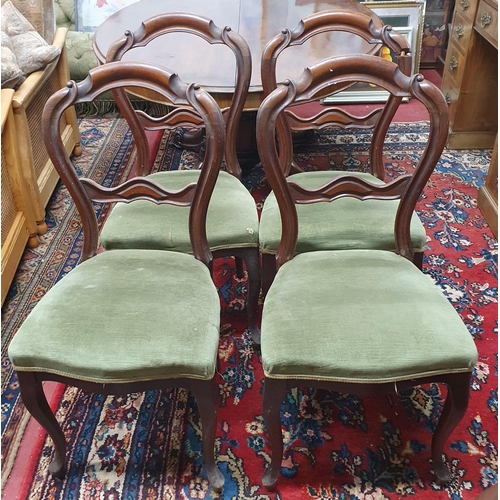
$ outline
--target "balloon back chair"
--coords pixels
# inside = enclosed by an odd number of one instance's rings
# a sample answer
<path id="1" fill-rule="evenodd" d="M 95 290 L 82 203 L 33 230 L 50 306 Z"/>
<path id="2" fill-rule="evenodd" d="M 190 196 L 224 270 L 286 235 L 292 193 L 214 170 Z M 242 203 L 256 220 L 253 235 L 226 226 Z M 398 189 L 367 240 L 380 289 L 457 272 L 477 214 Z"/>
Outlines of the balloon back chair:
<path id="1" fill-rule="evenodd" d="M 261 58 L 261 73 L 264 95 L 267 95 L 277 87 L 277 68 L 279 57 L 290 47 L 302 45 L 311 38 L 329 32 L 346 32 L 356 35 L 372 45 L 370 54 L 378 53 L 387 48 L 394 52 L 396 61 L 404 74 L 411 75 L 413 60 L 407 40 L 400 34 L 384 23 L 376 13 L 364 5 L 352 0 L 339 0 L 334 9 L 314 13 L 301 20 L 296 28 L 292 30 L 285 28 L 267 43 Z M 278 121 L 277 131 L 279 136 L 279 143 L 284 145 L 280 150 L 281 159 L 285 175 L 289 174 L 294 164 L 289 144 L 290 134 L 285 131 L 289 129 L 295 131 L 315 130 L 334 125 L 347 128 L 374 128 L 374 137 L 370 152 L 370 165 L 372 174 L 383 180 L 386 173 L 382 161 L 382 153 L 383 141 L 389 125 L 397 109 L 402 102 L 402 98 L 390 95 L 386 105 L 373 111 L 369 115 L 362 117 L 354 116 L 342 109 L 329 106 L 316 115 L 304 118 L 294 113 L 292 109 L 286 109 Z M 328 88 L 318 98 L 337 92 L 351 86 L 355 81 L 348 84 L 338 84 Z M 320 61 L 310 61 L 310 66 Z M 295 164 L 295 170 L 300 170 Z"/>
<path id="2" fill-rule="evenodd" d="M 216 388 L 214 379 L 219 339 L 220 301 L 208 268 L 212 259 L 205 228 L 208 206 L 223 156 L 224 128 L 222 113 L 213 98 L 196 84 L 186 84 L 176 75 L 165 70 L 136 62 L 115 62 L 91 70 L 88 77 L 80 83 L 71 82 L 49 98 L 43 112 L 43 138 L 49 154 L 81 217 L 84 239 L 80 263 L 47 292 L 20 327 L 9 347 L 9 355 L 18 376 L 22 399 L 29 412 L 46 430 L 54 442 L 55 456 L 49 468 L 55 477 L 64 477 L 66 446 L 65 437 L 46 401 L 42 386 L 43 380 L 52 380 L 100 394 L 121 394 L 180 386 L 192 391 L 198 403 L 203 431 L 203 451 L 209 481 L 215 490 L 221 490 L 224 480 L 215 463 L 214 444 L 216 429 Z M 127 86 L 152 90 L 179 105 L 192 106 L 200 116 L 207 131 L 205 155 L 199 177 L 181 189 L 167 189 L 148 178 L 134 177 L 114 187 L 104 187 L 90 179 L 79 177 L 66 152 L 59 134 L 60 121 L 66 109 L 76 103 L 90 102 L 103 92 Z M 192 254 L 168 251 L 129 249 L 98 253 L 98 227 L 93 203 L 132 202 L 139 199 L 154 204 L 189 207 L 188 231 L 192 245 Z"/>
<path id="3" fill-rule="evenodd" d="M 257 114 L 257 142 L 264 169 L 275 194 L 283 222 L 277 256 L 278 272 L 265 298 L 261 325 L 264 380 L 263 413 L 272 451 L 272 460 L 263 477 L 264 486 L 273 486 L 278 479 L 283 449 L 280 419 L 280 407 L 286 392 L 292 387 L 307 385 L 348 393 L 373 396 L 430 382 L 443 383 L 448 387 L 446 402 L 432 441 L 431 453 L 434 472 L 439 482 L 446 482 L 451 477 L 442 457 L 445 442 L 467 409 L 471 374 L 477 359 L 477 351 L 472 338 L 457 312 L 435 284 L 412 263 L 413 250 L 410 234 L 410 223 L 416 202 L 440 156 L 447 138 L 448 122 L 447 104 L 440 90 L 420 75 L 409 77 L 403 74 L 396 64 L 370 55 L 353 55 L 334 58 L 306 69 L 298 80 L 285 82 L 264 100 Z M 386 184 L 375 183 L 363 177 L 345 174 L 315 185 L 291 182 L 282 171 L 274 137 L 275 128 L 279 115 L 289 104 L 308 100 L 330 85 L 355 80 L 378 85 L 398 97 L 410 97 L 423 103 L 430 113 L 430 130 L 427 145 L 412 175 L 406 175 Z M 298 207 L 307 204 L 335 204 L 346 197 L 364 203 L 376 198 L 381 203 L 398 203 L 393 227 L 396 251 L 362 249 L 312 251 L 295 255 L 300 223 Z M 332 226 L 338 223 L 338 217 L 327 220 Z"/>
<path id="4" fill-rule="evenodd" d="M 321 12 L 305 17 L 294 30 L 285 29 L 268 42 L 262 56 L 261 74 L 265 96 L 277 87 L 276 69 L 280 55 L 290 47 L 303 44 L 312 37 L 327 32 L 348 32 L 356 35 L 373 45 L 373 52 L 386 48 L 396 54 L 395 60 L 401 72 L 407 75 L 411 74 L 412 58 L 408 44 L 402 35 L 383 23 L 374 12 L 358 2 L 344 1 L 333 10 Z M 296 252 L 300 253 L 315 250 L 353 248 L 396 249 L 392 232 L 396 204 L 380 204 L 375 201 L 364 204 L 356 204 L 357 211 L 352 209 L 353 200 L 346 200 L 340 204 L 321 206 L 301 206 L 297 208 L 300 222 L 300 227 Z M 292 131 L 317 130 L 334 125 L 346 128 L 374 128 L 369 151 L 371 178 L 362 173 L 356 174 L 373 182 L 384 181 L 386 174 L 383 158 L 384 140 L 394 115 L 404 98 L 399 95 L 390 94 L 385 105 L 364 117 L 355 117 L 341 109 L 329 106 L 315 116 L 304 118 L 293 113 L 293 102 L 278 119 L 277 126 L 280 160 L 285 175 L 299 171 L 290 180 L 316 185 L 340 174 L 336 171 L 322 172 L 302 172 L 295 165 L 293 158 Z M 262 260 L 263 294 L 267 292 L 276 272 L 275 257 L 280 237 L 280 218 L 275 196 L 272 192 L 265 203 L 262 213 L 259 237 Z M 411 230 L 415 264 L 421 269 L 426 239 L 425 230 L 416 214 L 412 218 Z M 358 80 L 327 86 L 316 99 L 349 87 Z M 325 231 L 325 221 L 336 219 L 337 224 Z M 377 226 L 376 233 L 369 230 Z M 386 225 L 379 225 L 385 219 Z"/>
<path id="5" fill-rule="evenodd" d="M 142 22 L 141 27 L 134 32 L 127 31 L 124 36 L 112 44 L 107 53 L 107 62 L 119 61 L 130 51 L 128 60 L 133 58 L 133 49 L 143 47 L 157 38 L 175 32 L 184 32 L 200 37 L 211 44 L 225 44 L 235 55 L 235 87 L 230 106 L 224 110 L 226 136 L 225 149 L 225 171 L 220 172 L 210 204 L 207 222 L 208 241 L 214 258 L 235 256 L 237 276 L 243 277 L 243 260 L 248 274 L 247 309 L 248 326 L 254 341 L 259 342 L 260 333 L 257 324 L 257 312 L 261 278 L 258 242 L 258 213 L 253 197 L 241 182 L 241 170 L 236 153 L 236 136 L 241 115 L 248 91 L 251 73 L 251 55 L 247 44 L 243 38 L 229 27 L 219 28 L 208 18 L 186 13 L 175 13 L 158 15 Z M 158 206 L 137 202 L 126 205 L 118 203 L 103 227 L 101 238 L 105 250 L 132 248 L 171 250 L 182 252 L 191 251 L 186 222 L 189 209 L 164 205 Z M 132 108 L 123 87 L 112 91 L 122 113 L 130 123 L 138 153 L 139 174 L 147 172 L 149 157 L 149 147 L 144 130 L 166 129 L 183 131 L 183 138 L 178 140 L 185 143 L 199 142 L 200 131 L 204 133 L 203 125 L 197 112 L 178 105 L 164 117 L 156 119 Z M 149 178 L 166 187 L 178 189 L 196 180 L 199 173 L 196 169 L 149 174 Z M 169 224 L 168 231 L 164 231 L 165 224 Z"/>

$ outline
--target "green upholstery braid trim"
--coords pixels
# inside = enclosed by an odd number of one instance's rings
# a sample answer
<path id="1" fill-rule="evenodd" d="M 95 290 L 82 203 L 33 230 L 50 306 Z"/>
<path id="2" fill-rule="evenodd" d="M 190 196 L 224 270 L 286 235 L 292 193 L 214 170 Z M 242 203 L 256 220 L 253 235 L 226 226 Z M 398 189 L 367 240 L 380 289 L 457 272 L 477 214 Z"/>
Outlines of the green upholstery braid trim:
<path id="1" fill-rule="evenodd" d="M 428 371 L 427 372 L 404 377 L 399 376 L 395 377 L 377 378 L 373 379 L 365 378 L 354 378 L 350 379 L 345 377 L 317 376 L 305 375 L 297 375 L 293 376 L 287 375 L 281 375 L 271 374 L 264 372 L 266 378 L 282 380 L 288 380 L 293 379 L 309 381 L 318 381 L 361 384 L 381 384 L 404 381 L 404 380 L 424 378 L 456 373 L 468 373 L 473 371 L 473 368 L 468 368 L 464 369 L 460 369 Z"/>
<path id="2" fill-rule="evenodd" d="M 261 330 L 262 340 L 261 348 L 264 372 L 268 378 L 281 378 L 380 383 L 436 374 L 472 371 L 477 359 L 477 350 L 469 332 L 454 308 L 438 287 L 411 262 L 391 252 L 372 250 L 346 250 L 299 254 L 280 268 L 266 297 L 263 310 Z"/>
<path id="3" fill-rule="evenodd" d="M 9 346 L 9 355 L 15 370 L 56 373 L 77 379 L 104 383 L 176 378 L 181 377 L 208 380 L 214 376 L 217 357 L 220 317 L 220 300 L 207 267 L 189 255 L 162 251 L 125 250 L 118 252 L 104 252 L 80 264 L 48 291 L 21 326 Z"/>
<path id="4" fill-rule="evenodd" d="M 395 250 L 394 233 L 394 221 L 399 201 L 357 200 L 353 198 L 342 198 L 331 202 L 324 202 L 306 205 L 296 205 L 299 222 L 299 230 L 296 253 L 301 253 L 320 250 L 364 249 Z M 281 217 L 274 193 L 270 193 L 264 204 L 260 221 L 259 234 L 260 248 L 263 253 L 275 254 L 281 237 Z M 308 188 L 317 188 L 332 178 L 347 174 L 345 172 L 320 171 L 300 173 L 290 176 L 288 179 Z M 426 241 L 426 231 L 416 213 L 413 214 L 410 228 L 414 252 L 424 252 Z M 369 174 L 348 172 L 373 183 L 381 184 L 383 182 Z"/>
<path id="5" fill-rule="evenodd" d="M 188 229 L 189 208 L 170 205 L 159 205 L 146 201 L 138 201 L 128 204 L 120 203 L 116 205 L 106 222 L 101 233 L 101 243 L 106 250 L 133 248 L 168 250 L 185 253 L 192 252 Z M 258 247 L 258 215 L 255 202 L 251 194 L 239 180 L 226 172 L 220 171 L 210 203 L 207 218 L 207 235 L 209 244 L 212 251 L 228 248 Z M 153 173 L 148 178 L 173 189 L 179 189 L 191 182 L 196 182 L 200 172 L 195 170 Z"/>

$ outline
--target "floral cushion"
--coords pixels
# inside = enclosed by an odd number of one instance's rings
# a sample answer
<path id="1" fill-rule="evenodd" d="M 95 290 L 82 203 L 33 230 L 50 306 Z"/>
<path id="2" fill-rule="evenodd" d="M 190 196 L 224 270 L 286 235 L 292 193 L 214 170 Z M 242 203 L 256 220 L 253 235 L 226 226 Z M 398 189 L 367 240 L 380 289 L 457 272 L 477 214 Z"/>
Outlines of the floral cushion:
<path id="1" fill-rule="evenodd" d="M 2 5 L 1 16 L 1 29 L 10 39 L 13 51 L 17 59 L 17 63 L 24 76 L 41 69 L 60 55 L 60 48 L 55 46 L 49 45 L 36 31 L 31 24 L 16 8 L 9 0 Z"/>
<path id="2" fill-rule="evenodd" d="M 17 63 L 17 59 L 14 53 L 10 39 L 7 34 L 2 31 L 1 34 L 1 84 L 2 88 L 15 88 L 23 82 L 25 78 Z"/>

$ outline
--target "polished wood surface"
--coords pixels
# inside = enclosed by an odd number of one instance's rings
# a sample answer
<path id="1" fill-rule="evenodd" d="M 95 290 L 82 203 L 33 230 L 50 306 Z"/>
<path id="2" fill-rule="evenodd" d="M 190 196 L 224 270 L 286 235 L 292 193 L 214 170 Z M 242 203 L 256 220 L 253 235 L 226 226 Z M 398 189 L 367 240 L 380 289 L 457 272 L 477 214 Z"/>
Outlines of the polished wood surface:
<path id="1" fill-rule="evenodd" d="M 269 0 L 215 0 L 208 2 L 204 0 L 142 0 L 116 12 L 106 20 L 97 30 L 94 37 L 94 49 L 99 60 L 104 63 L 109 46 L 127 30 L 134 31 L 140 27 L 142 21 L 158 14 L 169 12 L 190 12 L 211 18 L 219 27 L 228 26 L 242 35 L 250 47 L 253 64 L 249 95 L 244 109 L 257 109 L 263 96 L 260 75 L 260 57 L 267 42 L 284 28 L 294 29 L 301 19 L 313 13 L 347 5 L 360 9 L 357 0 L 336 0 L 301 2 L 290 0 L 273 1 Z M 235 81 L 233 56 L 228 48 L 221 46 L 211 47 L 203 40 L 194 40 L 184 33 L 175 33 L 166 38 L 158 38 L 143 48 L 134 49 L 125 55 L 124 60 L 138 60 L 174 69 L 184 81 L 197 82 L 213 94 L 221 106 L 229 105 Z M 374 52 L 378 48 L 350 33 L 332 32 L 321 34 L 287 51 L 280 60 L 277 70 L 277 79 L 296 78 L 309 63 L 319 61 L 328 57 L 356 52 L 361 53 Z M 365 9 L 375 18 L 371 10 Z"/>
<path id="2" fill-rule="evenodd" d="M 463 0 L 456 2 L 443 74 L 442 89 L 449 105 L 450 119 L 450 127 L 447 148 L 452 149 L 479 148 L 492 148 L 497 134 L 498 120 L 498 75 L 497 20 L 498 0 Z"/>
<path id="3" fill-rule="evenodd" d="M 496 238 L 498 239 L 498 136 L 495 143 L 489 168 L 486 176 L 484 185 L 479 188 L 478 193 L 478 206 Z"/>

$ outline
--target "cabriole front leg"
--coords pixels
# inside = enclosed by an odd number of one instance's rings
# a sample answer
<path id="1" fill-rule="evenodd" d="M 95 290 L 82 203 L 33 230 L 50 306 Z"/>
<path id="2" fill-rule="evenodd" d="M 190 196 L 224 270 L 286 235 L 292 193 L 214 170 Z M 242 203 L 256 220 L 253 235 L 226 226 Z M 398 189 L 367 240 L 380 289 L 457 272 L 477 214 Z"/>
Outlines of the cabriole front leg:
<path id="1" fill-rule="evenodd" d="M 38 378 L 36 373 L 28 372 L 17 372 L 22 400 L 26 408 L 33 417 L 47 432 L 53 441 L 55 450 L 55 455 L 49 467 L 49 470 L 53 477 L 63 479 L 65 474 L 66 439 L 62 430 L 50 408 L 47 401 L 43 390 L 42 381 Z"/>
<path id="2" fill-rule="evenodd" d="M 283 452 L 283 443 L 281 427 L 280 414 L 281 405 L 287 389 L 287 385 L 285 380 L 265 378 L 264 382 L 263 413 L 264 423 L 268 434 L 271 450 L 271 462 L 267 467 L 263 475 L 262 484 L 266 487 L 271 489 L 275 487 L 280 471 Z"/>
<path id="3" fill-rule="evenodd" d="M 431 450 L 433 466 L 437 484 L 444 485 L 450 481 L 450 472 L 443 460 L 444 445 L 451 434 L 463 417 L 467 410 L 469 398 L 471 378 L 471 373 L 467 372 L 448 375 L 444 381 L 448 387 L 448 391 L 446 401 L 440 418 L 432 439 L 432 445 Z"/>

